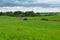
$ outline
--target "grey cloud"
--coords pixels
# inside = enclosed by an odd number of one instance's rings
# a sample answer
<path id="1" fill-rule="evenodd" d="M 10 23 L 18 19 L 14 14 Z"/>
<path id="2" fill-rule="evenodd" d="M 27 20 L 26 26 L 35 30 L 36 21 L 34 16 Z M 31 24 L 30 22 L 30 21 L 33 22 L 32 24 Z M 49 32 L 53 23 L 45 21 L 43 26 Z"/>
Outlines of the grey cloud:
<path id="1" fill-rule="evenodd" d="M 60 4 L 53 4 L 53 2 L 51 3 L 37 3 L 36 0 L 0 0 L 0 7 L 5 6 L 18 6 L 31 7 L 48 7 L 46 8 L 55 7 L 60 7 Z"/>

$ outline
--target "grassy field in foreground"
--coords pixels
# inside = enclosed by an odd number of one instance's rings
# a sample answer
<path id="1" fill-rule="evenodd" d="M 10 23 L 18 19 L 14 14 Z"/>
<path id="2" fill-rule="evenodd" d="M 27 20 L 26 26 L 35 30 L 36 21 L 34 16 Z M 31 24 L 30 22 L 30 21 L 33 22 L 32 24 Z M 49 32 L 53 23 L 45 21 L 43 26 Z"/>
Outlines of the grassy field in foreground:
<path id="1" fill-rule="evenodd" d="M 27 21 L 23 20 L 19 20 L 12 17 L 2 16 L 0 16 L 0 40 L 60 40 L 60 22 L 51 22 L 38 20 L 25 20 Z"/>

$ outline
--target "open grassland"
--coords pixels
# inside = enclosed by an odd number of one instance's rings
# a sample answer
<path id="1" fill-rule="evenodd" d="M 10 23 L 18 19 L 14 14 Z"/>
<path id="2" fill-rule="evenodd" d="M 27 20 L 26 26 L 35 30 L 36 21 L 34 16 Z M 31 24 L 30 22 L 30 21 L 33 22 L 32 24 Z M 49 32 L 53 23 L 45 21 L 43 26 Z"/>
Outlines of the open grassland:
<path id="1" fill-rule="evenodd" d="M 4 16 L 0 16 L 0 40 L 60 40 L 60 22 L 53 22 L 49 21 L 35 20 L 22 20 L 11 17 Z M 37 18 L 41 18 L 39 17 L 34 17 Z M 33 17 L 29 17 L 27 18 L 31 18 Z M 47 17 L 46 16 L 46 18 L 47 18 Z M 51 18 L 51 17 L 50 16 L 50 18 Z M 52 17 L 52 19 L 53 19 L 53 18 Z"/>

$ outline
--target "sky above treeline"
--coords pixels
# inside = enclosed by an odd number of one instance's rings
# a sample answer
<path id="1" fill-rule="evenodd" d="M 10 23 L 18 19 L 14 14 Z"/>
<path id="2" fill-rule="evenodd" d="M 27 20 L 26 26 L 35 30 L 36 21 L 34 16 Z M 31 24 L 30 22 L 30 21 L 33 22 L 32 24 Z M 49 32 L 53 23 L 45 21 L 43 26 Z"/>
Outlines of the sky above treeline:
<path id="1" fill-rule="evenodd" d="M 0 0 L 0 11 L 4 11 L 2 10 L 7 11 L 30 11 L 43 12 L 60 12 L 60 0 Z"/>

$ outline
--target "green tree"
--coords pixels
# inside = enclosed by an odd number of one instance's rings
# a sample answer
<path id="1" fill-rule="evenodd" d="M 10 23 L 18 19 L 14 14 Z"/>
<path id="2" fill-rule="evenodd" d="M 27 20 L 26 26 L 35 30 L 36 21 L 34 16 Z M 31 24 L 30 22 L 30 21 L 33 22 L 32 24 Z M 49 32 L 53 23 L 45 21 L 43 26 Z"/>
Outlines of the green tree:
<path id="1" fill-rule="evenodd" d="M 14 16 L 18 16 L 16 17 L 22 16 L 23 12 L 19 11 L 15 11 L 14 14 Z"/>
<path id="2" fill-rule="evenodd" d="M 13 12 L 9 11 L 11 12 L 6 12 L 5 15 L 8 16 L 13 16 Z"/>
<path id="3" fill-rule="evenodd" d="M 31 17 L 35 16 L 35 13 L 32 11 L 27 11 L 23 14 L 26 16 L 33 16 Z"/>
<path id="4" fill-rule="evenodd" d="M 4 15 L 2 14 L 4 13 L 0 12 L 0 16 Z"/>

